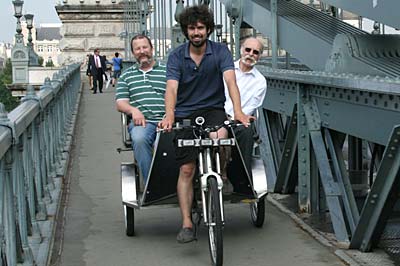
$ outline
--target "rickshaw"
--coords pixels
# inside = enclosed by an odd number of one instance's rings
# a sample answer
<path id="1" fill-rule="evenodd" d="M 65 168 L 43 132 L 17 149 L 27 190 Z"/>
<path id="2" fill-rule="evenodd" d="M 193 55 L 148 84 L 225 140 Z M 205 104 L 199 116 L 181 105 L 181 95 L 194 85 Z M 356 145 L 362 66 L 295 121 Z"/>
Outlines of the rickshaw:
<path id="1" fill-rule="evenodd" d="M 181 124 L 177 123 L 171 132 L 165 132 L 161 130 L 157 133 L 151 167 L 147 183 L 143 184 L 136 162 L 121 162 L 121 180 L 122 200 L 125 217 L 125 228 L 127 236 L 135 236 L 135 209 L 144 209 L 154 207 L 164 207 L 178 206 L 176 187 L 179 173 L 179 169 L 176 165 L 174 140 L 176 131 L 189 128 L 195 132 L 196 139 L 176 139 L 178 147 L 196 147 L 199 153 L 197 164 L 197 169 L 194 180 L 194 198 L 192 209 L 192 220 L 196 231 L 202 220 L 208 229 L 208 241 L 212 265 L 219 266 L 223 264 L 223 229 L 225 221 L 224 214 L 224 203 L 250 203 L 250 217 L 255 227 L 262 227 L 265 219 L 265 198 L 267 194 L 267 185 L 264 166 L 256 146 L 253 152 L 251 171 L 247 170 L 232 127 L 241 126 L 233 121 L 225 121 L 223 125 L 208 127 L 204 127 L 204 118 L 198 117 L 195 121 L 195 125 L 191 125 L 189 121 L 185 121 Z M 231 159 L 227 166 L 227 176 L 234 188 L 233 192 L 226 194 L 223 190 L 223 181 L 221 177 L 220 146 L 231 147 Z M 127 130 L 129 119 L 125 114 L 121 114 L 122 136 L 123 147 L 117 151 L 132 151 L 130 136 Z M 217 130 L 223 126 L 231 131 L 231 137 L 226 139 L 209 139 L 209 133 Z"/>

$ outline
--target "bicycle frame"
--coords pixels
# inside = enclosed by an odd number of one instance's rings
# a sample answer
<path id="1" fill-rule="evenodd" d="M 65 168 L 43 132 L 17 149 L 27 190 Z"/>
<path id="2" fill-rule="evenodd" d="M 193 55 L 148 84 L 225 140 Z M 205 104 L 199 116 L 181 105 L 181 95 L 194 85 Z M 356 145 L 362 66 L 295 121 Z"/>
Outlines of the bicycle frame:
<path id="1" fill-rule="evenodd" d="M 221 219 L 224 224 L 223 201 L 223 192 L 222 194 L 223 182 L 221 176 L 221 167 L 220 158 L 219 147 L 224 146 L 235 146 L 235 141 L 233 138 L 225 139 L 219 139 L 202 138 L 198 139 L 178 139 L 178 147 L 186 147 L 190 146 L 199 148 L 199 153 L 198 157 L 199 165 L 198 167 L 200 176 L 200 183 L 202 202 L 203 216 L 204 222 L 207 226 L 209 221 L 207 213 L 206 203 L 207 181 L 209 177 L 215 177 L 217 181 L 218 187 L 219 197 L 219 201 L 221 212 Z"/>

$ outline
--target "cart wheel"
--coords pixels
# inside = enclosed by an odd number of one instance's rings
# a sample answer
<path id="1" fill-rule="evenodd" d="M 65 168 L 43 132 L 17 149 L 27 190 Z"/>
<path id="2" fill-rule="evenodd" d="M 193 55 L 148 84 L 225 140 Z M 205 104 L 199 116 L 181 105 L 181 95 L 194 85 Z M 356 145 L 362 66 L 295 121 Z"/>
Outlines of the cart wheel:
<path id="1" fill-rule="evenodd" d="M 125 213 L 125 219 L 126 235 L 129 236 L 134 236 L 135 232 L 134 225 L 135 227 L 134 220 L 134 208 L 124 205 Z"/>
<path id="2" fill-rule="evenodd" d="M 265 218 L 265 196 L 258 200 L 258 202 L 251 203 L 250 206 L 250 210 L 251 218 L 253 225 L 259 228 L 260 228 L 263 226 Z"/>
<path id="3" fill-rule="evenodd" d="M 219 197 L 217 181 L 215 178 L 212 177 L 208 179 L 207 195 L 206 198 L 207 202 L 206 209 L 207 207 L 208 224 L 209 246 L 210 253 L 213 266 L 221 266 L 223 262 L 223 228 L 221 216 L 220 200 Z"/>

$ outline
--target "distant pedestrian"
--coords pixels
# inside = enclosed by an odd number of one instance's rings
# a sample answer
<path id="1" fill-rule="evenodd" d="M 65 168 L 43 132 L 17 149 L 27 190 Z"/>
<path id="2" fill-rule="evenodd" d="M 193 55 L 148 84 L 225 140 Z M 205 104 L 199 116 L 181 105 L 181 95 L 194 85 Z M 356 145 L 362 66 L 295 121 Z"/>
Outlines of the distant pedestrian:
<path id="1" fill-rule="evenodd" d="M 106 70 L 104 76 L 104 81 L 106 81 L 105 89 L 109 89 L 108 88 L 111 83 L 112 79 L 112 65 L 113 65 L 112 61 L 108 61 L 105 55 L 104 54 L 104 58 L 106 65 Z"/>
<path id="2" fill-rule="evenodd" d="M 85 63 L 87 69 L 86 72 L 87 77 L 88 75 L 89 86 L 92 91 L 93 89 L 93 78 L 92 76 L 89 62 L 90 58 L 90 54 L 87 54 L 86 58 Z"/>
<path id="3" fill-rule="evenodd" d="M 97 89 L 99 89 L 99 92 L 102 93 L 103 85 L 103 74 L 105 74 L 106 66 L 105 60 L 104 57 L 100 56 L 100 51 L 97 47 L 94 51 L 94 54 L 89 57 L 88 72 L 89 70 L 93 78 L 93 94 L 97 94 Z"/>
<path id="4" fill-rule="evenodd" d="M 115 56 L 112 60 L 113 66 L 113 77 L 112 84 L 114 88 L 117 81 L 121 74 L 122 68 L 122 58 L 119 57 L 119 53 L 117 52 L 116 51 Z"/>

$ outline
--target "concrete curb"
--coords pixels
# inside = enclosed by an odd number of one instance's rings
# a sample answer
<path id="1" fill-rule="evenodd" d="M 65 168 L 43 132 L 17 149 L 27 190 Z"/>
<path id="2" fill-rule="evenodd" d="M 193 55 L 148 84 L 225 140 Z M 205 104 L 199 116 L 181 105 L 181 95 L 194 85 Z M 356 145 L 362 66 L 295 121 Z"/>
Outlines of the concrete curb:
<path id="1" fill-rule="evenodd" d="M 377 248 L 372 252 L 362 252 L 358 250 L 353 250 L 341 248 L 339 247 L 340 243 L 334 242 L 332 240 L 328 239 L 322 234 L 307 224 L 298 216 L 293 212 L 274 198 L 273 193 L 270 193 L 267 197 L 267 201 L 276 207 L 277 209 L 286 214 L 301 228 L 308 233 L 319 242 L 324 246 L 331 250 L 335 255 L 348 265 L 353 266 L 374 266 L 378 265 L 383 266 L 394 266 L 396 265 L 392 260 L 388 254 L 382 249 Z"/>
<path id="2" fill-rule="evenodd" d="M 290 210 L 283 205 L 275 199 L 269 194 L 267 197 L 267 201 L 273 205 L 279 210 L 289 216 L 295 223 L 299 225 L 299 227 L 311 235 L 315 239 L 324 246 L 333 251 L 333 253 L 337 256 L 348 265 L 353 266 L 360 266 L 366 264 L 361 264 L 356 261 L 348 255 L 346 254 L 344 250 L 338 248 L 327 239 L 324 236 L 307 224 L 300 218 Z"/>

